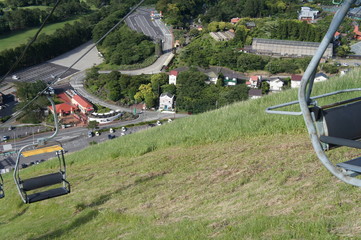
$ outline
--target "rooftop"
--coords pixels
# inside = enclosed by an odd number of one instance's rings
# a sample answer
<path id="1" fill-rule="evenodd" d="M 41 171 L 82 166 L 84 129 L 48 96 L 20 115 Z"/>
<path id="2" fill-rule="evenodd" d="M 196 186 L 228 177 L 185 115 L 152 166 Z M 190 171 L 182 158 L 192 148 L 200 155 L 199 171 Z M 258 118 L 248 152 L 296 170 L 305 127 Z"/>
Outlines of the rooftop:
<path id="1" fill-rule="evenodd" d="M 287 40 L 269 39 L 257 38 L 253 38 L 253 44 L 260 43 L 276 45 L 288 45 L 300 47 L 302 46 L 311 47 L 319 47 L 320 43 L 318 42 L 313 42 L 297 41 Z M 331 43 L 328 45 L 331 46 Z"/>
<path id="2" fill-rule="evenodd" d="M 79 105 L 80 105 L 85 108 L 91 108 L 93 107 L 92 104 L 90 104 L 87 100 L 82 97 L 78 95 L 74 95 L 73 98 L 75 101 L 79 103 Z"/>

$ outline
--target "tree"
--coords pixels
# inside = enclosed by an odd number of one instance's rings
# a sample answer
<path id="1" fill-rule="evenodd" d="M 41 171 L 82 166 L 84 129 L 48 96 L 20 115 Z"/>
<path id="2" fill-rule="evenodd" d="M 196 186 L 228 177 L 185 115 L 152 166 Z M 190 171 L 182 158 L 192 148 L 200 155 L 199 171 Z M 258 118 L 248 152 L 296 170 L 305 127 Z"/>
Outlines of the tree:
<path id="1" fill-rule="evenodd" d="M 45 116 L 44 111 L 48 105 L 50 105 L 46 97 L 42 96 L 39 97 L 29 105 L 29 101 L 33 100 L 39 93 L 47 87 L 45 83 L 39 80 L 33 83 L 25 82 L 18 82 L 14 84 L 17 90 L 17 95 L 21 101 L 15 108 L 20 109 L 27 105 L 28 105 L 24 110 L 23 115 L 18 119 L 22 122 L 27 123 L 39 123 L 43 121 Z"/>
<path id="2" fill-rule="evenodd" d="M 220 87 L 224 86 L 224 77 L 223 73 L 219 73 L 221 74 L 219 75 L 217 80 L 216 85 Z"/>
<path id="3" fill-rule="evenodd" d="M 151 77 L 151 84 L 153 92 L 158 96 L 160 95 L 161 86 L 166 85 L 168 82 L 168 77 L 167 75 L 163 73 L 158 73 L 160 74 L 153 74 Z"/>
<path id="4" fill-rule="evenodd" d="M 148 108 L 154 107 L 155 101 L 157 97 L 156 96 L 153 92 L 151 83 L 147 84 L 144 84 L 140 85 L 139 90 L 134 96 L 134 99 L 138 102 L 143 102 L 143 100 Z"/>
<path id="5" fill-rule="evenodd" d="M 89 121 L 87 127 L 88 129 L 92 129 L 93 130 L 97 128 L 99 123 L 96 121 Z"/>
<path id="6" fill-rule="evenodd" d="M 262 93 L 263 94 L 267 94 L 269 92 L 270 88 L 270 86 L 268 82 L 264 81 L 263 81 L 261 85 Z"/>

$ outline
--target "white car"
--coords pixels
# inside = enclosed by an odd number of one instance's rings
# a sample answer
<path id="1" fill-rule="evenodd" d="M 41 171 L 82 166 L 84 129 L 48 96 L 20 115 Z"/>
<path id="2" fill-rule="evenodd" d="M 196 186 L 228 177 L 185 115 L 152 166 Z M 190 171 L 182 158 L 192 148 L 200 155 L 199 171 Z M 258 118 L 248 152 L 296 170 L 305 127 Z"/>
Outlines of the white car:
<path id="1" fill-rule="evenodd" d="M 100 134 L 97 130 L 95 133 L 96 136 L 100 136 Z"/>
<path id="2" fill-rule="evenodd" d="M 12 79 L 16 80 L 21 79 L 16 75 L 12 75 Z"/>
<path id="3" fill-rule="evenodd" d="M 114 129 L 112 128 L 110 128 L 109 131 L 110 133 L 114 133 Z"/>

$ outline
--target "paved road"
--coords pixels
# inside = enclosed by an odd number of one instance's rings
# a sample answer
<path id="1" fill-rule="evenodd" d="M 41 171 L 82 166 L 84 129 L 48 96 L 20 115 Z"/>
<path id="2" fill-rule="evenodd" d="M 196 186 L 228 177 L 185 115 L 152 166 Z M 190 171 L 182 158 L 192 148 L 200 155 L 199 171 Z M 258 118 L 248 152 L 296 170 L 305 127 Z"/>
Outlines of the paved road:
<path id="1" fill-rule="evenodd" d="M 53 139 L 60 142 L 61 142 L 66 152 L 75 152 L 89 146 L 91 142 L 98 143 L 110 140 L 109 136 L 110 134 L 112 139 L 119 137 L 125 137 L 130 134 L 140 131 L 145 130 L 156 125 L 146 125 L 131 127 L 124 132 L 118 129 L 111 133 L 109 131 L 110 127 L 111 128 L 119 127 L 128 125 L 132 123 L 138 123 L 144 121 L 145 117 L 144 115 L 140 115 L 141 117 L 137 119 L 129 121 L 119 122 L 113 123 L 105 126 L 101 126 L 98 131 L 103 129 L 103 132 L 98 136 L 88 137 L 88 129 L 84 128 L 78 128 L 60 129 L 58 135 Z M 6 142 L 1 143 L 0 147 L 4 147 L 6 145 L 10 145 L 14 150 L 18 150 L 23 146 L 36 143 L 38 138 L 45 137 L 51 135 L 48 133 L 39 133 L 28 137 L 20 141 L 16 141 L 12 140 L 5 143 Z M 15 164 L 17 155 L 16 152 L 5 155 L 0 155 L 0 169 L 4 169 L 13 168 Z M 44 161 L 55 157 L 55 153 L 49 153 L 36 156 L 26 158 L 22 158 L 21 163 L 25 163 L 27 164 Z"/>

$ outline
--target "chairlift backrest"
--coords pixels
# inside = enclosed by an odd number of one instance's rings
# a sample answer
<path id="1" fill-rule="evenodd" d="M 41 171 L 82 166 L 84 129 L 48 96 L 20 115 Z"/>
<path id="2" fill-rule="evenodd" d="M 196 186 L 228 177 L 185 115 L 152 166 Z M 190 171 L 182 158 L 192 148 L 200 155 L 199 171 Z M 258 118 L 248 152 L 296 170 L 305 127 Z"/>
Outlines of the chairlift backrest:
<path id="1" fill-rule="evenodd" d="M 4 198 L 5 195 L 3 187 L 3 179 L 0 173 L 0 198 Z"/>
<path id="2" fill-rule="evenodd" d="M 331 144 L 327 144 L 329 137 L 338 138 L 342 139 L 353 140 L 357 140 L 361 138 L 361 126 L 360 122 L 361 116 L 361 99 L 357 98 L 321 107 L 316 107 L 310 108 L 314 119 L 318 134 L 319 134 L 321 141 L 326 141 L 323 145 L 324 150 L 328 150 L 338 146 Z"/>

